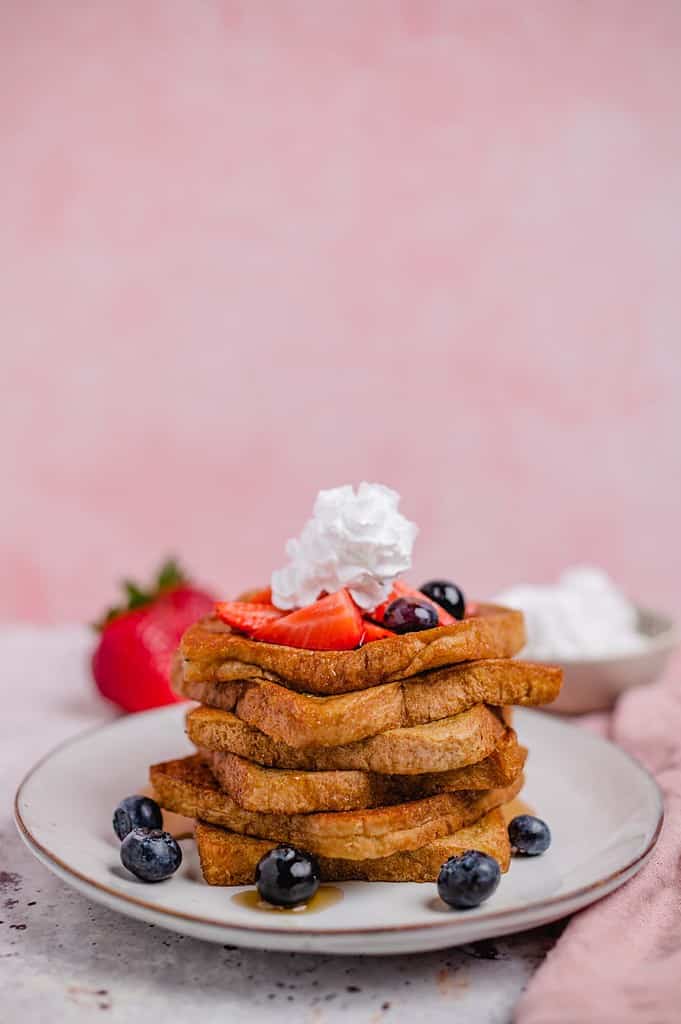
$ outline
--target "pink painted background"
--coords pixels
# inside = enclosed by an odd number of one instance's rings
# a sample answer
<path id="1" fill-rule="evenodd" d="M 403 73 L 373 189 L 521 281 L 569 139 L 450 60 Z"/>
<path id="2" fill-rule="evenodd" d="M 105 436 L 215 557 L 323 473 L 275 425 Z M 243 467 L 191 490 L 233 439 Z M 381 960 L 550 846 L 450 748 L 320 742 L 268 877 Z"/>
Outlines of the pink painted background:
<path id="1" fill-rule="evenodd" d="M 391 483 L 403 493 L 403 510 L 422 525 L 414 581 L 438 572 L 480 595 L 520 578 L 547 578 L 578 558 L 601 562 L 639 599 L 681 611 L 681 6 L 677 2 L 407 3 L 30 2 L 5 3 L 0 30 L 0 338 L 1 354 L 0 618 L 48 621 L 91 619 L 110 598 L 120 574 L 148 571 L 168 551 L 177 551 L 198 576 L 228 594 L 264 580 L 282 560 L 284 539 L 298 530 L 319 487 L 366 478 Z"/>

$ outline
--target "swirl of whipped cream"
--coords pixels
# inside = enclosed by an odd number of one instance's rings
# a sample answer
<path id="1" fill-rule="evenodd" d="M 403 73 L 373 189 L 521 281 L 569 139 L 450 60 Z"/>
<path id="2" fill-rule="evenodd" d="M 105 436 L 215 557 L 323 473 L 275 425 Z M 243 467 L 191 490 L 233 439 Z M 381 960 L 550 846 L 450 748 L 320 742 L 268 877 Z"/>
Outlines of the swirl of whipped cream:
<path id="1" fill-rule="evenodd" d="M 289 540 L 285 546 L 289 564 L 271 574 L 272 600 L 277 607 L 286 610 L 305 606 L 316 600 L 322 592 L 332 593 L 346 587 L 357 604 L 364 609 L 373 609 L 387 598 L 397 577 L 411 566 L 412 548 L 419 528 L 398 511 L 400 495 L 383 485 L 362 482 L 356 492 L 351 485 L 320 491 L 314 505 L 312 518 L 305 524 L 299 537 Z"/>

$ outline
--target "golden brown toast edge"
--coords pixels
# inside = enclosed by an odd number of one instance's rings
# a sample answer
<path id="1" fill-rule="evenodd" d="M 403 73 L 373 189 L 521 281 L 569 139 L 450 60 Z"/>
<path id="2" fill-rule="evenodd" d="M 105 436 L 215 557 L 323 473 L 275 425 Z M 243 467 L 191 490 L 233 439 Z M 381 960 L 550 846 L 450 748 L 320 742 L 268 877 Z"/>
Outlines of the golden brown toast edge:
<path id="1" fill-rule="evenodd" d="M 473 824 L 447 836 L 433 841 L 415 850 L 397 852 L 386 857 L 369 860 L 354 860 L 320 857 L 319 862 L 321 878 L 324 882 L 357 880 L 399 882 L 432 882 L 436 880 L 442 865 L 445 861 L 470 849 L 476 849 L 493 857 L 499 862 L 502 872 L 507 872 L 510 861 L 510 845 L 504 817 L 499 808 L 489 812 Z M 253 884 L 257 863 L 274 845 L 269 841 L 245 836 L 201 822 L 197 822 L 195 834 L 204 880 L 211 885 L 223 886 Z"/>
<path id="2" fill-rule="evenodd" d="M 202 620 L 189 628 L 184 635 L 180 647 L 186 681 L 229 681 L 233 679 L 264 678 L 306 693 L 338 694 L 408 677 L 443 666 L 470 660 L 513 657 L 526 642 L 522 612 L 489 604 L 480 604 L 478 615 L 447 626 L 383 639 L 349 651 L 313 651 L 251 640 L 234 631 L 214 617 Z"/>
<path id="3" fill-rule="evenodd" d="M 376 772 L 382 774 L 418 774 L 451 770 L 480 761 L 492 753 L 505 731 L 504 715 L 480 704 L 451 717 L 420 725 L 394 729 L 344 746 L 296 749 L 271 738 L 229 712 L 201 706 L 189 711 L 186 720 L 187 735 L 197 747 L 210 750 L 227 751 L 269 767 L 309 770 L 356 770 Z"/>
<path id="4" fill-rule="evenodd" d="M 150 778 L 158 803 L 167 810 L 222 826 L 240 834 L 300 845 L 316 855 L 345 859 L 376 859 L 402 850 L 415 849 L 473 823 L 489 811 L 513 798 L 522 788 L 522 775 L 511 786 L 493 790 L 444 793 L 411 802 L 364 810 L 277 815 L 244 810 L 221 789 L 200 757 L 196 756 L 151 766 Z"/>
<path id="5" fill-rule="evenodd" d="M 479 763 L 443 772 L 414 775 L 383 775 L 355 770 L 305 771 L 267 768 L 231 753 L 199 751 L 222 789 L 244 809 L 271 813 L 311 813 L 317 811 L 334 811 L 353 810 L 406 802 L 441 793 L 460 790 L 486 790 L 510 785 L 523 770 L 527 751 L 518 744 L 515 732 L 509 728 L 493 753 Z"/>
<path id="6" fill-rule="evenodd" d="M 510 660 L 495 659 L 457 664 L 404 680 L 332 696 L 302 694 L 267 680 L 221 682 L 183 680 L 181 670 L 173 679 L 178 693 L 205 705 L 229 711 L 273 738 L 295 748 L 344 745 L 394 728 L 411 726 L 453 716 L 479 703 L 498 705 L 540 705 L 554 700 L 560 691 L 562 673 L 561 668 Z"/>

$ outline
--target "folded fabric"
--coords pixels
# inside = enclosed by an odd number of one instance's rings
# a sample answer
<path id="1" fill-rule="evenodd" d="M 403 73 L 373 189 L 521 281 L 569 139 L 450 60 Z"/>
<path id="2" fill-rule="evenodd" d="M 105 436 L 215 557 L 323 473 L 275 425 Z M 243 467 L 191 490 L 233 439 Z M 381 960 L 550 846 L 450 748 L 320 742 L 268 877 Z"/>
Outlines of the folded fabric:
<path id="1" fill-rule="evenodd" d="M 650 862 L 632 880 L 606 898 L 576 915 L 532 980 L 516 1011 L 515 1024 L 580 1024 L 585 1021 L 606 1024 L 677 1024 L 681 1018 L 681 688 L 678 683 L 679 661 L 660 684 L 631 691 L 621 699 L 611 716 L 593 716 L 583 724 L 600 730 L 643 763 L 656 778 L 665 796 L 665 825 Z"/>

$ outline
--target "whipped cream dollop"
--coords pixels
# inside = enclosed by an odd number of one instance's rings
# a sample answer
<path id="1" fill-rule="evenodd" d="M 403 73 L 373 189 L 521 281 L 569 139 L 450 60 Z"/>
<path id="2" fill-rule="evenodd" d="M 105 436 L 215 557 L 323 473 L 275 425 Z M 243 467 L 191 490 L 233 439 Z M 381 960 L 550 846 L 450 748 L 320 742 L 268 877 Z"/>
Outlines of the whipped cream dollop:
<path id="1" fill-rule="evenodd" d="M 419 528 L 398 511 L 400 495 L 386 486 L 362 482 L 356 492 L 351 485 L 320 491 L 314 504 L 312 517 L 304 526 L 300 536 L 286 542 L 288 565 L 272 573 L 272 601 L 278 607 L 286 610 L 305 606 L 316 600 L 322 592 L 332 593 L 346 587 L 357 604 L 365 610 L 373 609 L 387 598 L 397 577 L 411 566 L 412 550 Z"/>
<path id="2" fill-rule="evenodd" d="M 639 632 L 637 610 L 602 569 L 589 566 L 577 566 L 564 571 L 555 584 L 547 585 L 520 584 L 504 590 L 494 598 L 496 602 L 522 610 L 524 614 L 528 640 L 519 657 L 541 661 L 614 656 L 638 652 L 646 648 L 646 637 Z"/>

